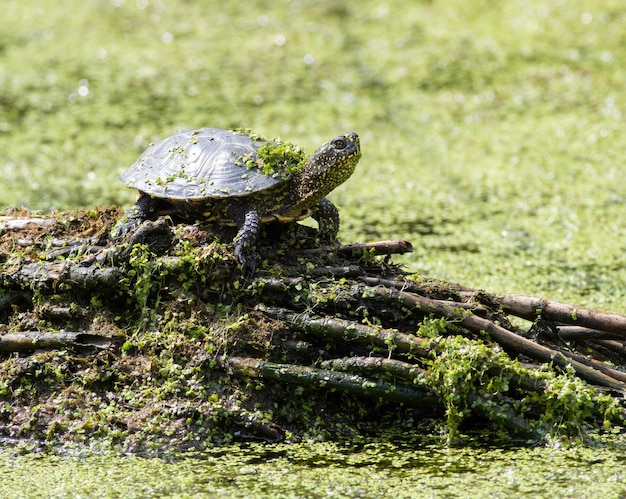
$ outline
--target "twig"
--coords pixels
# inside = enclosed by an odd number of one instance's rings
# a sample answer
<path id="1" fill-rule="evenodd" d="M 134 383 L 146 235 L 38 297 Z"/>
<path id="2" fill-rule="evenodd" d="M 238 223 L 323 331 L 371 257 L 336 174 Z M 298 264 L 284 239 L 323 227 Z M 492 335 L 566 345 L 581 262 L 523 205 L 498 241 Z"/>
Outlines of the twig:
<path id="1" fill-rule="evenodd" d="M 339 254 L 343 256 L 354 257 L 362 256 L 363 252 L 369 252 L 375 255 L 387 255 L 408 253 L 413 251 L 412 245 L 409 241 L 401 240 L 386 240 L 367 243 L 362 243 L 334 246 L 326 246 L 319 248 L 315 248 L 298 250 L 297 253 L 309 255 L 316 255 L 330 253 Z"/>
<path id="2" fill-rule="evenodd" d="M 620 342 L 612 340 L 596 340 L 593 342 L 621 355 L 626 355 L 626 346 L 624 342 Z"/>
<path id="3" fill-rule="evenodd" d="M 29 225 L 44 226 L 51 225 L 56 221 L 52 218 L 33 217 L 25 218 L 17 218 L 9 216 L 0 216 L 0 231 L 17 231 L 26 229 Z"/>
<path id="4" fill-rule="evenodd" d="M 89 290 L 115 287 L 118 283 L 123 274 L 123 269 L 116 267 L 105 267 L 95 264 L 87 266 L 67 261 L 60 261 L 52 263 L 27 263 L 14 271 L 3 274 L 5 285 L 20 289 L 27 287 L 31 289 L 40 289 L 47 286 L 52 286 L 64 282 L 72 283 Z"/>
<path id="5" fill-rule="evenodd" d="M 609 366 L 601 362 L 591 359 L 584 357 L 584 356 L 572 353 L 573 352 L 562 351 L 560 353 L 569 359 L 591 367 L 609 376 L 622 382 L 626 383 L 626 372 L 620 371 Z"/>
<path id="6" fill-rule="evenodd" d="M 67 331 L 53 332 L 24 331 L 22 332 L 11 333 L 0 336 L 0 351 L 5 352 L 24 352 L 42 349 L 55 349 L 78 348 L 90 347 L 100 349 L 109 348 L 112 344 L 112 338 L 101 335 Z"/>
<path id="7" fill-rule="evenodd" d="M 444 302 L 413 294 L 394 290 L 380 286 L 371 289 L 370 293 L 374 293 L 386 298 L 396 298 L 407 306 L 416 307 L 424 312 L 434 314 L 460 324 L 477 333 L 484 331 L 495 341 L 504 347 L 526 355 L 542 362 L 552 362 L 562 367 L 570 364 L 576 371 L 580 377 L 591 383 L 609 387 L 622 392 L 626 392 L 626 384 L 602 373 L 595 369 L 572 359 L 568 359 L 559 352 L 535 343 L 512 332 L 486 319 L 474 315 L 464 310 L 449 306 Z"/>
<path id="8" fill-rule="evenodd" d="M 604 339 L 624 339 L 623 335 L 617 333 L 589 328 L 580 326 L 557 326 L 558 337 L 565 341 L 574 341 L 578 340 L 593 341 Z"/>
<path id="9" fill-rule="evenodd" d="M 575 325 L 614 333 L 621 338 L 626 338 L 626 316 L 619 315 L 582 307 L 578 307 L 550 300 L 517 294 L 504 294 L 497 297 L 506 311 L 519 317 L 532 321 L 539 317 L 564 324 Z"/>
<path id="10" fill-rule="evenodd" d="M 356 277 L 365 274 L 365 270 L 361 267 L 357 265 L 350 265 L 348 266 L 318 267 L 312 269 L 307 272 L 310 276 L 321 277 L 329 276 L 336 277 Z"/>
<path id="11" fill-rule="evenodd" d="M 330 370 L 294 365 L 272 363 L 257 359 L 237 357 L 226 358 L 225 364 L 234 374 L 256 378 L 265 378 L 301 386 L 340 390 L 360 396 L 367 396 L 424 407 L 434 407 L 439 405 L 436 397 L 422 390 L 401 386 L 397 386 L 378 380 L 373 380 L 359 375 L 342 373 Z"/>
<path id="12" fill-rule="evenodd" d="M 258 304 L 256 309 L 273 318 L 282 320 L 287 322 L 293 327 L 309 333 L 321 335 L 327 339 L 330 338 L 343 341 L 352 341 L 384 348 L 394 348 L 400 352 L 412 354 L 421 357 L 425 357 L 429 355 L 430 350 L 429 346 L 430 340 L 402 333 L 396 330 L 371 327 L 348 320 L 333 318 L 314 318 L 305 313 L 296 313 L 283 308 L 269 307 L 263 304 Z"/>
<path id="13" fill-rule="evenodd" d="M 412 382 L 420 376 L 426 375 L 427 371 L 413 364 L 397 360 L 378 357 L 370 357 L 354 356 L 328 360 L 320 363 L 320 366 L 325 369 L 330 369 L 334 371 L 351 372 L 369 372 L 379 374 L 386 374 Z"/>

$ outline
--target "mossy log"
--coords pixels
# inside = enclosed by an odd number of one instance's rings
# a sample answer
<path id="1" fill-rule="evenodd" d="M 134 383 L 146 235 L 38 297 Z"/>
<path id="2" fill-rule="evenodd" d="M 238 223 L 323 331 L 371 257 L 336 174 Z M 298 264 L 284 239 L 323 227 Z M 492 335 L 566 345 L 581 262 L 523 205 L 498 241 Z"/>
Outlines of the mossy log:
<path id="1" fill-rule="evenodd" d="M 298 224 L 266 225 L 257 249 L 262 259 L 254 276 L 243 272 L 232 255 L 233 228 L 174 224 L 168 218 L 146 223 L 130 239 L 116 244 L 107 237 L 121 212 L 114 208 L 43 216 L 17 211 L 0 216 L 0 393 L 7 402 L 0 410 L 0 435 L 36 439 L 58 446 L 99 436 L 101 442 L 135 450 L 157 447 L 196 448 L 238 438 L 273 440 L 308 438 L 345 438 L 383 429 L 403 434 L 418 421 L 431 432 L 443 430 L 452 440 L 475 427 L 506 433 L 511 439 L 538 442 L 557 437 L 576 437 L 623 422 L 626 387 L 626 317 L 513 293 L 500 295 L 410 274 L 391 262 L 391 255 L 411 251 L 411 243 L 391 240 L 360 244 L 319 246 L 315 230 Z"/>

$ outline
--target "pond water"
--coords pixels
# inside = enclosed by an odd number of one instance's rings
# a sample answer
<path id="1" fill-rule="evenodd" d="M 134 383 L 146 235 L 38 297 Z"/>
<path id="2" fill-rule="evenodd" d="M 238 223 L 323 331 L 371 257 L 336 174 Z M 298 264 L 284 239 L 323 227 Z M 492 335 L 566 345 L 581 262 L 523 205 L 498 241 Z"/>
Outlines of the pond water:
<path id="1" fill-rule="evenodd" d="M 626 189 L 623 181 L 625 52 L 623 41 L 626 24 L 622 0 L 401 1 L 357 0 L 250 2 L 245 3 L 133 0 L 4 0 L 0 52 L 0 208 L 19 206 L 43 210 L 130 204 L 134 195 L 117 178 L 155 138 L 164 138 L 179 129 L 206 126 L 254 128 L 268 136 L 283 136 L 311 149 L 337 134 L 357 129 L 363 140 L 363 157 L 353 178 L 330 196 L 341 208 L 343 242 L 405 237 L 414 243 L 415 252 L 403 260 L 411 271 L 500 292 L 526 293 L 626 313 L 625 219 Z M 420 443 L 413 445 L 307 443 L 303 444 L 226 446 L 204 454 L 175 459 L 23 453 L 6 444 L 0 452 L 0 497 L 22 498 L 157 497 L 626 497 L 626 452 L 601 448 L 452 448 Z"/>
<path id="2" fill-rule="evenodd" d="M 228 446 L 187 457 L 168 459 L 127 456 L 58 456 L 47 454 L 14 455 L 9 447 L 0 452 L 0 497 L 23 498 L 202 498 L 206 497 L 331 498 L 377 498 L 536 497 L 617 498 L 626 496 L 626 452 L 601 449 L 520 448 L 508 449 L 483 447 L 443 449 L 439 446 L 425 445 L 307 443 L 294 445 L 274 445 L 256 444 Z"/>

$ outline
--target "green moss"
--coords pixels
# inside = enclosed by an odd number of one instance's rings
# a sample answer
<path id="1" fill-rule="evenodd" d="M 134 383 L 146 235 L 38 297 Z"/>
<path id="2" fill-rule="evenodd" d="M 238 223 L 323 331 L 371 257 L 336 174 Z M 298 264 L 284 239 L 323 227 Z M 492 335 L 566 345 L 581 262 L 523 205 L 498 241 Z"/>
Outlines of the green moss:
<path id="1" fill-rule="evenodd" d="M 438 396 L 446 408 L 446 430 L 450 441 L 458 441 L 460 424 L 465 420 L 486 412 L 499 429 L 506 430 L 511 423 L 510 416 L 526 418 L 529 428 L 533 429 L 537 440 L 561 440 L 565 442 L 587 439 L 585 422 L 599 417 L 604 419 L 604 426 L 609 429 L 612 422 L 617 421 L 621 410 L 617 400 L 580 380 L 570 368 L 560 374 L 551 365 L 541 369 L 530 369 L 522 366 L 518 360 L 513 360 L 497 346 L 459 336 L 437 338 L 432 358 L 428 363 L 428 371 L 423 380 L 426 386 Z"/>
<path id="2" fill-rule="evenodd" d="M 258 167 L 265 175 L 278 176 L 281 178 L 285 178 L 298 171 L 306 164 L 307 157 L 303 150 L 293 144 L 278 139 L 261 146 L 257 151 L 259 162 Z"/>
<path id="3" fill-rule="evenodd" d="M 295 172 L 299 171 L 305 164 L 308 158 L 303 149 L 292 143 L 279 138 L 271 139 L 267 139 L 258 133 L 249 129 L 238 128 L 233 131 L 247 135 L 253 140 L 262 143 L 256 152 L 256 155 L 246 155 L 239 160 L 248 169 L 259 169 L 265 175 L 285 179 Z"/>

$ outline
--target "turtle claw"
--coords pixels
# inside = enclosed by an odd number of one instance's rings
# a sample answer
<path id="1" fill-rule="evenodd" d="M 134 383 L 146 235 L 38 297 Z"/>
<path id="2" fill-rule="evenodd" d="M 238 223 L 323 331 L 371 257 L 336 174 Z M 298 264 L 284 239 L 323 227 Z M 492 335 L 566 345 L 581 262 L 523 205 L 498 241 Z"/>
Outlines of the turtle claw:
<path id="1" fill-rule="evenodd" d="M 136 231 L 139 226 L 153 214 L 155 210 L 153 201 L 150 197 L 144 193 L 141 192 L 135 204 L 125 212 L 112 231 L 112 238 L 116 240 L 124 239 L 127 235 Z"/>
<path id="2" fill-rule="evenodd" d="M 122 240 L 128 235 L 134 232 L 138 227 L 141 224 L 142 220 L 135 218 L 123 217 L 116 225 L 113 229 L 111 233 L 111 238 L 115 240 Z"/>
<path id="3" fill-rule="evenodd" d="M 256 269 L 256 260 L 255 255 L 246 250 L 246 246 L 242 245 L 236 245 L 234 253 L 242 268 L 244 272 L 250 275 L 253 275 Z"/>
<path id="4" fill-rule="evenodd" d="M 242 267 L 245 273 L 250 274 L 248 275 L 253 275 L 256 269 L 256 264 L 254 260 L 250 260 L 245 263 L 242 263 Z"/>

